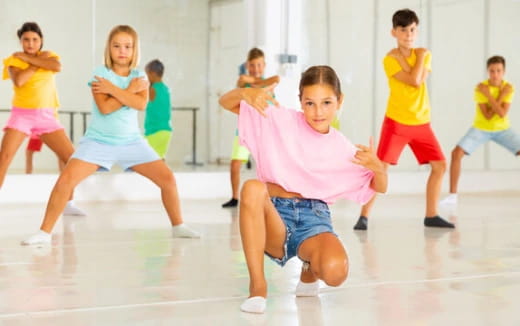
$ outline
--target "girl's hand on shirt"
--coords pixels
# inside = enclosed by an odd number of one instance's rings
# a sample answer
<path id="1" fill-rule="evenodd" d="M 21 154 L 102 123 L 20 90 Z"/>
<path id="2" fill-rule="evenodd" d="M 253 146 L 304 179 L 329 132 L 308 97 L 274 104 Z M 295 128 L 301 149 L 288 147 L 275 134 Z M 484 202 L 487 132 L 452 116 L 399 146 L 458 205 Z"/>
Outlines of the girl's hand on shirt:
<path id="1" fill-rule="evenodd" d="M 241 91 L 243 91 L 243 99 L 250 105 L 258 111 L 262 116 L 266 117 L 265 109 L 271 105 L 280 106 L 276 100 L 273 96 L 273 91 L 277 84 L 273 84 L 269 86 L 264 88 L 245 88 Z"/>
<path id="2" fill-rule="evenodd" d="M 372 136 L 370 138 L 368 147 L 360 144 L 356 145 L 358 149 L 352 161 L 354 163 L 362 166 L 372 171 L 376 172 L 380 172 L 384 171 L 384 166 L 377 156 L 375 152 Z"/>
<path id="3" fill-rule="evenodd" d="M 138 93 L 149 88 L 151 86 L 150 85 L 149 81 L 142 77 L 137 77 L 132 79 L 126 91 L 130 91 L 132 93 Z"/>
<path id="4" fill-rule="evenodd" d="M 105 94 L 110 95 L 112 92 L 115 86 L 108 80 L 99 76 L 95 76 L 96 81 L 95 81 L 91 83 L 92 91 L 95 93 Z"/>

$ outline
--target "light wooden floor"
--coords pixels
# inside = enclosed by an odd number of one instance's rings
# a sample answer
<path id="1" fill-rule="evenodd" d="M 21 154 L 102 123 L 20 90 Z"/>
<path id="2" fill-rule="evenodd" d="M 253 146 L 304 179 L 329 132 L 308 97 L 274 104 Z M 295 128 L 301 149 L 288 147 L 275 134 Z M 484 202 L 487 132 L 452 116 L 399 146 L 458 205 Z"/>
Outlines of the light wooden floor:
<path id="1" fill-rule="evenodd" d="M 265 315 L 249 315 L 239 311 L 239 305 L 248 293 L 248 278 L 238 231 L 237 211 L 220 209 L 221 200 L 182 200 L 185 221 L 204 234 L 201 240 L 171 239 L 167 219 L 160 202 L 120 202 L 106 203 L 84 202 L 79 205 L 90 213 L 88 217 L 68 217 L 61 219 L 55 230 L 52 247 L 35 248 L 19 246 L 19 241 L 38 228 L 45 204 L 0 205 L 0 325 L 315 325 L 520 325 L 520 194 L 462 195 L 457 212 L 443 215 L 458 224 L 455 231 L 425 229 L 422 224 L 424 201 L 422 196 L 383 196 L 377 203 L 367 232 L 353 232 L 352 227 L 357 217 L 358 206 L 342 201 L 333 207 L 334 228 L 347 248 L 350 260 L 350 276 L 340 288 L 323 287 L 319 298 L 295 298 L 293 293 L 302 263 L 294 259 L 283 269 L 266 259 L 266 273 L 269 284 L 268 306 Z"/>

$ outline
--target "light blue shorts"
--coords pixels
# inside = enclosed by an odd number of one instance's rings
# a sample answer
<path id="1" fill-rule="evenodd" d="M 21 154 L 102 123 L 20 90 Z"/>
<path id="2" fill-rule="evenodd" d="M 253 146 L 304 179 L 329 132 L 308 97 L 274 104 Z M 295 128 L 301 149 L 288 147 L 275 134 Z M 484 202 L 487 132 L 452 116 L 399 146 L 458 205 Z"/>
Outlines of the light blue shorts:
<path id="1" fill-rule="evenodd" d="M 331 222 L 330 212 L 327 204 L 320 200 L 315 199 L 293 198 L 288 198 L 272 197 L 271 200 L 276 209 L 283 221 L 286 227 L 286 241 L 284 245 L 285 249 L 284 257 L 280 258 L 273 257 L 266 253 L 272 260 L 281 266 L 284 266 L 288 260 L 297 255 L 300 245 L 307 239 L 322 233 L 328 232 L 334 234 Z"/>
<path id="2" fill-rule="evenodd" d="M 516 133 L 512 130 L 510 128 L 502 131 L 493 132 L 485 131 L 472 127 L 471 127 L 465 135 L 459 142 L 457 145 L 468 155 L 472 154 L 479 146 L 491 140 L 505 148 L 515 155 L 520 151 L 520 135 Z"/>
<path id="3" fill-rule="evenodd" d="M 72 156 L 72 158 L 78 159 L 93 164 L 100 165 L 98 171 L 109 171 L 115 163 L 120 166 L 126 171 L 130 171 L 133 166 L 160 160 L 159 156 L 149 145 L 144 138 L 132 143 L 121 145 L 117 145 L 102 143 L 96 141 L 85 137 L 83 137 L 80 141 L 79 145 Z"/>

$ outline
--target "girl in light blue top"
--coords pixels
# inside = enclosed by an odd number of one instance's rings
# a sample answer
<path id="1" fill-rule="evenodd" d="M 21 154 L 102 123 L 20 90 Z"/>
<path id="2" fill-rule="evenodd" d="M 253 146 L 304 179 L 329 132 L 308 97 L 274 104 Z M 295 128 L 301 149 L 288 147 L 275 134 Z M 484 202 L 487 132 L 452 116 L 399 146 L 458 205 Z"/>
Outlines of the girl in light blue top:
<path id="1" fill-rule="evenodd" d="M 23 241 L 22 245 L 43 244 L 50 243 L 52 230 L 67 201 L 72 189 L 84 179 L 98 170 L 109 170 L 115 162 L 126 170 L 130 169 L 148 178 L 160 188 L 162 200 L 173 228 L 173 237 L 199 237 L 198 234 L 183 224 L 175 179 L 171 171 L 142 137 L 139 127 L 137 113 L 147 107 L 149 83 L 146 79 L 144 73 L 136 69 L 139 53 L 137 33 L 129 26 L 121 25 L 113 28 L 109 35 L 105 50 L 105 64 L 95 70 L 94 77 L 89 84 L 91 88 L 94 100 L 91 122 L 75 153 L 61 174 L 51 194 L 40 232 Z"/>

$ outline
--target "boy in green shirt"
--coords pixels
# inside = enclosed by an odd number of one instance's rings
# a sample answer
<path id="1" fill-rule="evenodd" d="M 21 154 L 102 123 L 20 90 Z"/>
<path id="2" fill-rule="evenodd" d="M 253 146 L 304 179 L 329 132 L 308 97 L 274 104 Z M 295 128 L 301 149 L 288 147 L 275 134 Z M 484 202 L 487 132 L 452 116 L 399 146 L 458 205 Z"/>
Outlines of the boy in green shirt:
<path id="1" fill-rule="evenodd" d="M 170 91 L 167 85 L 163 83 L 162 79 L 164 72 L 164 66 L 160 60 L 156 59 L 151 61 L 144 67 L 150 83 L 149 96 L 149 101 L 146 108 L 145 121 L 144 125 L 145 133 L 145 137 L 150 145 L 163 160 L 168 150 L 172 132 L 171 121 L 171 110 Z"/>

